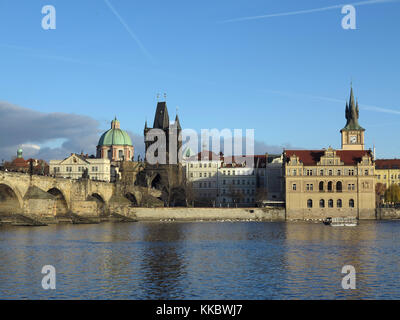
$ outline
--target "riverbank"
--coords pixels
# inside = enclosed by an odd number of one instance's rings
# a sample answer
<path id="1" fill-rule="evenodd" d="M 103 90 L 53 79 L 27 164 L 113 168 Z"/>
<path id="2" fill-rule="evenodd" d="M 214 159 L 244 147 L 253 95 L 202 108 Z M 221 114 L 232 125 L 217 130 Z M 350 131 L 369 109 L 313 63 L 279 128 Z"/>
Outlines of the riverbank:
<path id="1" fill-rule="evenodd" d="M 64 215 L 54 215 L 38 214 L 34 215 L 14 214 L 0 214 L 0 225 L 33 226 L 40 226 L 63 223 L 82 224 L 91 224 L 105 222 L 133 222 L 137 221 L 148 222 L 156 221 L 167 222 L 181 222 L 224 221 L 263 221 L 276 222 L 281 221 L 294 222 L 299 221 L 318 222 L 322 221 L 322 217 L 311 219 L 292 219 L 288 217 L 284 208 L 186 208 L 182 207 L 158 208 L 147 208 L 127 206 L 115 206 L 107 212 L 102 214 L 82 212 L 78 214 L 70 212 Z M 391 208 L 381 208 L 377 210 L 376 219 L 370 220 L 400 220 L 400 210 Z M 347 216 L 351 216 L 350 212 Z"/>
<path id="2" fill-rule="evenodd" d="M 139 221 L 218 221 L 285 221 L 285 208 L 178 208 L 174 208 L 137 208 L 127 213 L 127 216 L 138 220 Z"/>

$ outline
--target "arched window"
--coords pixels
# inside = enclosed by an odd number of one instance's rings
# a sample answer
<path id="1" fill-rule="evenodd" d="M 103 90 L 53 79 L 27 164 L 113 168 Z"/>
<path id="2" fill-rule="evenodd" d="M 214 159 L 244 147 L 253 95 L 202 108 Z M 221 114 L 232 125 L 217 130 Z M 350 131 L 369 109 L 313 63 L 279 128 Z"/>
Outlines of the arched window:
<path id="1" fill-rule="evenodd" d="M 337 206 L 338 208 L 342 208 L 342 201 L 343 200 L 339 199 L 337 201 Z"/>
<path id="2" fill-rule="evenodd" d="M 327 189 L 328 187 L 328 192 L 332 192 L 333 190 L 333 186 L 331 185 L 333 185 L 332 181 L 330 181 L 329 180 L 328 185 Z"/>
<path id="3" fill-rule="evenodd" d="M 336 184 L 336 191 L 338 192 L 342 192 L 342 182 L 340 181 L 339 180 Z"/>
<path id="4" fill-rule="evenodd" d="M 320 201 L 320 208 L 324 208 L 325 206 L 325 202 L 322 198 Z"/>
<path id="5" fill-rule="evenodd" d="M 324 182 L 322 181 L 320 182 L 319 183 L 319 190 L 320 192 L 324 191 Z"/>
<path id="6" fill-rule="evenodd" d="M 307 202 L 307 206 L 308 208 L 312 208 L 313 207 L 313 203 L 312 199 L 308 199 Z"/>
<path id="7" fill-rule="evenodd" d="M 349 206 L 350 208 L 354 208 L 354 201 L 355 200 L 351 199 L 349 201 Z"/>
<path id="8" fill-rule="evenodd" d="M 333 200 L 331 199 L 329 200 L 328 201 L 328 206 L 329 208 L 333 208 Z"/>

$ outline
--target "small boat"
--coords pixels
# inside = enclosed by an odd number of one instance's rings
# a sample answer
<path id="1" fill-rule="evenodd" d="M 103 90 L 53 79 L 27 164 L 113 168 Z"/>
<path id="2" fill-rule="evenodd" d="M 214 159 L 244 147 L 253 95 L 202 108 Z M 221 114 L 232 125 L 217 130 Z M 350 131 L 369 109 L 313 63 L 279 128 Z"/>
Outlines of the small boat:
<path id="1" fill-rule="evenodd" d="M 354 217 L 345 217 L 344 222 L 346 227 L 347 226 L 349 227 L 356 226 L 358 225 L 358 222 L 356 218 Z"/>
<path id="2" fill-rule="evenodd" d="M 348 227 L 357 226 L 358 222 L 356 218 L 354 217 L 338 217 L 330 218 L 332 217 L 327 217 L 327 218 L 323 220 L 323 222 L 325 225 L 329 225 L 333 227 L 339 227 L 346 226 Z"/>
<path id="3" fill-rule="evenodd" d="M 327 217 L 327 218 L 323 220 L 324 225 L 330 225 L 332 221 L 332 218 L 331 217 Z"/>

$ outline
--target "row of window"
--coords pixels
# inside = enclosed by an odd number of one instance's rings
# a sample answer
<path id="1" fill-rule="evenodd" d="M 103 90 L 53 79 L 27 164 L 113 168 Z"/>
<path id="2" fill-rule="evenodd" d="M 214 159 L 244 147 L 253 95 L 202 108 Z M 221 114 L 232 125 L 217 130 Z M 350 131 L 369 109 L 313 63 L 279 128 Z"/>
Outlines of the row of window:
<path id="1" fill-rule="evenodd" d="M 335 191 L 338 192 L 342 192 L 342 182 L 338 181 L 336 184 L 336 188 Z M 329 192 L 333 192 L 333 181 L 332 183 L 331 181 L 327 183 L 327 191 Z M 313 191 L 314 189 L 314 185 L 312 184 L 306 184 L 306 191 Z M 319 189 L 320 193 L 325 191 L 324 186 L 324 182 L 321 181 L 319 184 Z M 348 184 L 347 186 L 347 190 L 350 191 L 354 191 L 355 189 L 355 184 Z M 362 184 L 362 188 L 365 189 L 369 189 L 370 184 L 367 182 L 363 182 Z M 295 182 L 292 186 L 292 190 L 295 191 L 297 190 L 297 185 Z"/>
<path id="2" fill-rule="evenodd" d="M 208 182 L 208 184 L 205 182 L 200 182 L 199 184 L 199 188 L 207 188 L 208 185 L 208 188 L 211 188 L 214 183 Z"/>
<path id="3" fill-rule="evenodd" d="M 237 180 L 233 180 L 231 181 L 233 185 L 246 185 L 246 180 L 239 180 L 235 181 Z M 226 185 L 227 183 L 227 181 L 225 180 L 223 180 L 223 185 Z M 251 181 L 251 185 L 255 185 L 255 181 Z M 247 185 L 250 185 L 250 180 L 247 180 Z M 229 183 L 229 180 L 228 181 Z"/>
<path id="4" fill-rule="evenodd" d="M 98 172 L 99 170 L 98 166 L 93 166 L 92 168 L 91 166 L 91 171 L 94 172 Z M 65 168 L 66 172 L 74 172 L 73 167 L 68 167 L 70 166 L 66 167 Z M 60 167 L 54 167 L 53 170 L 54 173 L 59 173 L 60 171 Z M 83 172 L 85 169 L 85 167 L 78 167 L 78 172 Z"/>
<path id="5" fill-rule="evenodd" d="M 200 172 L 199 175 L 200 179 L 202 177 L 206 178 L 207 176 L 210 177 L 212 176 L 212 174 L 210 171 L 209 173 L 205 172 L 204 173 Z M 196 176 L 193 172 L 191 174 L 190 172 L 190 177 L 192 178 Z"/>
<path id="6" fill-rule="evenodd" d="M 195 164 L 195 165 L 192 163 L 190 164 L 190 168 L 195 168 L 193 167 L 197 168 L 197 167 L 201 168 L 205 168 L 209 167 L 209 168 L 213 167 L 217 167 L 217 164 L 212 164 L 211 162 L 207 164 L 207 163 L 202 164 L 202 163 L 197 164 L 199 165 Z"/>
<path id="7" fill-rule="evenodd" d="M 340 181 L 339 180 L 336 184 L 336 190 L 337 192 L 341 192 L 342 190 L 342 182 Z M 333 192 L 333 182 L 331 181 L 330 180 L 327 184 L 327 191 Z M 323 181 L 319 182 L 319 191 L 325 191 L 325 185 Z M 312 184 L 306 184 L 306 190 L 309 191 L 313 191 L 314 189 L 314 185 Z M 355 190 L 355 185 L 353 184 L 348 184 L 348 190 Z M 297 190 L 297 185 L 295 182 L 292 186 L 292 190 L 295 191 Z"/>
<path id="8" fill-rule="evenodd" d="M 312 199 L 308 199 L 307 202 L 307 208 L 313 208 L 313 201 Z M 343 206 L 342 201 L 343 200 L 339 199 L 336 202 L 336 207 L 338 208 L 342 208 Z M 354 200 L 352 199 L 350 199 L 348 204 L 349 208 L 354 208 L 355 204 Z M 319 207 L 321 208 L 325 208 L 325 200 L 323 199 L 322 198 L 319 202 Z M 332 208 L 334 207 L 334 203 L 333 199 L 329 199 L 328 202 L 328 208 Z"/>
<path id="9" fill-rule="evenodd" d="M 400 179 L 400 174 L 398 175 L 393 175 L 392 173 L 391 178 L 392 179 Z M 383 175 L 383 179 L 386 180 L 387 176 L 388 175 Z M 381 175 L 378 175 L 377 178 L 380 179 L 381 179 Z"/>
<path id="10" fill-rule="evenodd" d="M 333 169 L 327 170 L 322 169 L 320 170 L 319 171 L 319 175 L 322 176 L 328 175 L 329 176 L 338 175 L 336 176 L 341 176 L 342 174 L 350 176 L 354 176 L 356 172 L 357 171 L 353 169 L 337 170 L 331 170 Z M 317 175 L 317 170 L 315 169 L 304 169 L 304 175 L 311 176 Z M 295 176 L 299 174 L 300 176 L 301 171 L 296 169 L 292 169 L 292 175 Z M 364 171 L 364 175 L 369 175 L 369 171 L 370 170 L 366 169 Z M 288 170 L 288 174 L 290 175 L 290 170 Z"/>
<path id="11" fill-rule="evenodd" d="M 232 193 L 235 194 L 253 194 L 253 195 L 255 194 L 255 190 L 253 189 L 238 189 L 236 190 L 232 190 Z M 226 194 L 230 192 L 231 191 L 227 190 L 223 189 L 222 192 L 222 194 Z"/>
<path id="12" fill-rule="evenodd" d="M 244 198 L 242 202 L 245 203 L 252 203 L 254 202 L 254 198 L 246 198 L 245 200 Z M 224 203 L 229 202 L 226 198 L 223 198 L 222 201 Z"/>
<path id="13" fill-rule="evenodd" d="M 237 175 L 254 175 L 254 170 L 249 171 L 245 172 L 247 171 L 239 171 L 241 170 L 237 171 Z M 222 174 L 225 175 L 231 175 L 231 171 L 229 170 L 223 170 Z M 236 175 L 236 171 L 234 170 L 232 170 L 232 175 Z"/>

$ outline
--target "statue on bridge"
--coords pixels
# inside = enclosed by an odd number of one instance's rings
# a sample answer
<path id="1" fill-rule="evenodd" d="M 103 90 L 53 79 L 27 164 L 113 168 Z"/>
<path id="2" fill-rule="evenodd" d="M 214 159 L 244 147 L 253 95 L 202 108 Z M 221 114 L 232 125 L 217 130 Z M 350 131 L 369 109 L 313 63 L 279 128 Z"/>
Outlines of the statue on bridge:
<path id="1" fill-rule="evenodd" d="M 88 167 L 87 169 L 86 167 L 83 171 L 82 175 L 82 179 L 89 179 Z"/>

